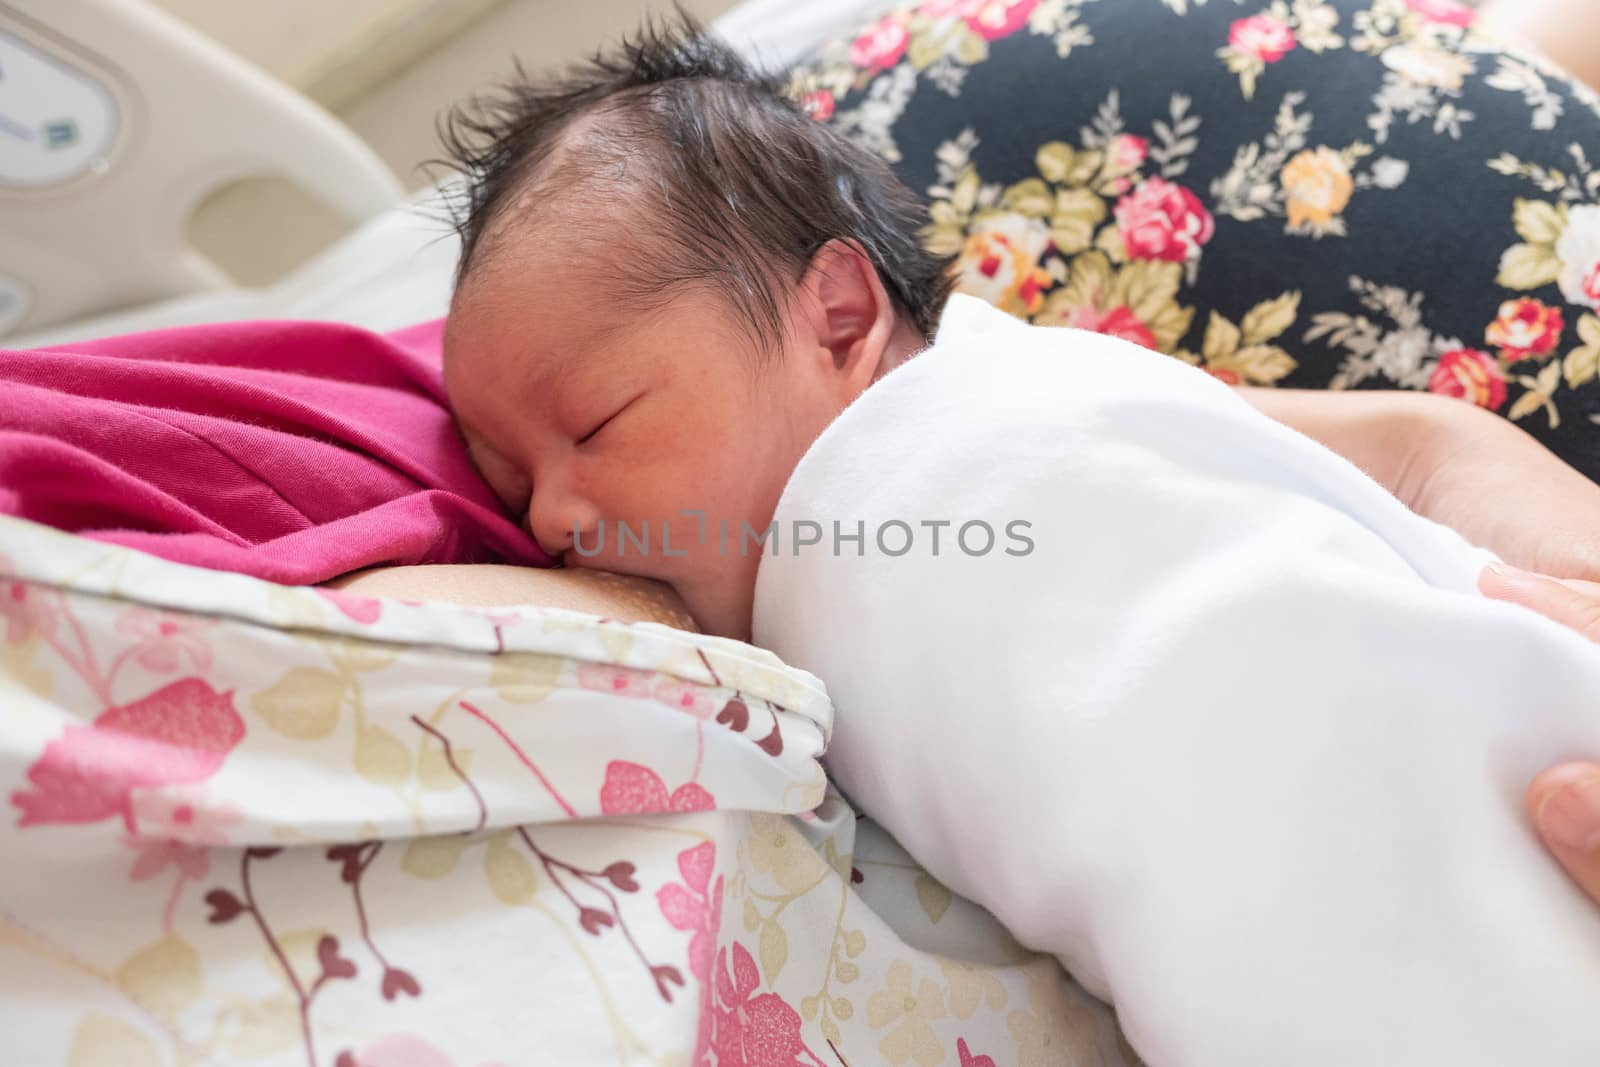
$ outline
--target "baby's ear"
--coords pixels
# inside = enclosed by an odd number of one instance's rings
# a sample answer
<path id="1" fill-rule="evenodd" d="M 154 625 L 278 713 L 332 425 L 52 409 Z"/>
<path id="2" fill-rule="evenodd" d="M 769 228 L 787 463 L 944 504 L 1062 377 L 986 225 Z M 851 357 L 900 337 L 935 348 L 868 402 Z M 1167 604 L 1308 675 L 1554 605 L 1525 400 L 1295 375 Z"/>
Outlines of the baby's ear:
<path id="1" fill-rule="evenodd" d="M 802 286 L 807 296 L 818 345 L 831 355 L 834 368 L 852 380 L 860 374 L 866 374 L 858 388 L 867 387 L 895 331 L 896 310 L 871 260 L 857 241 L 838 239 L 827 242 L 813 256 Z"/>

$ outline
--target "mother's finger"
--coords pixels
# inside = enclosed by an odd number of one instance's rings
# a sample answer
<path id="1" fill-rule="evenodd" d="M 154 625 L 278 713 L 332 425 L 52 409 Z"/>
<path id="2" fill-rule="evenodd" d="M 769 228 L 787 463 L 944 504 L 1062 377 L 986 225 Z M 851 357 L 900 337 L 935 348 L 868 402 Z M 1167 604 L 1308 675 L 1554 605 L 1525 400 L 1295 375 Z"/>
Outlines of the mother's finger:
<path id="1" fill-rule="evenodd" d="M 1486 596 L 1522 605 L 1575 630 L 1593 641 L 1600 642 L 1600 584 L 1575 580 L 1558 580 L 1527 572 L 1502 563 L 1487 566 L 1479 578 L 1479 589 Z"/>
<path id="2" fill-rule="evenodd" d="M 1528 812 L 1546 846 L 1577 883 L 1596 901 L 1600 903 L 1600 763 L 1568 763 L 1548 770 L 1535 779 L 1527 794 Z"/>

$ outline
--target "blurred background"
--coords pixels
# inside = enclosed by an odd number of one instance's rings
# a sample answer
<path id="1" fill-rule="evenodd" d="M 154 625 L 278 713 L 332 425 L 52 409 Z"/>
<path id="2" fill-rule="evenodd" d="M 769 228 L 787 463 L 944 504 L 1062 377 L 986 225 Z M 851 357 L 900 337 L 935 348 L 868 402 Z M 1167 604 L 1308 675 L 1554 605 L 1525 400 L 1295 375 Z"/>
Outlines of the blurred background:
<path id="1" fill-rule="evenodd" d="M 519 63 L 533 78 L 552 74 L 680 10 L 764 66 L 783 66 L 898 0 L 216 0 L 0 0 L 0 339 L 17 348 L 182 324 L 256 318 L 332 318 L 378 329 L 441 315 L 447 307 L 457 250 L 449 217 L 463 187 L 442 164 L 438 125 L 451 108 L 505 80 Z"/>
<path id="2" fill-rule="evenodd" d="M 47 331 L 124 332 L 167 324 L 265 316 L 334 317 L 376 327 L 398 312 L 371 295 L 359 310 L 348 302 L 382 269 L 438 302 L 453 263 L 443 197 L 419 193 L 449 173 L 427 165 L 442 153 L 436 126 L 447 110 L 510 74 L 515 60 L 534 75 L 559 69 L 680 6 L 765 62 L 792 61 L 830 38 L 851 33 L 896 0 L 503 0 L 0 0 L 0 337 L 46 345 L 67 336 Z M 1512 36 L 1551 26 L 1542 13 L 1562 7 L 1561 27 L 1593 25 L 1599 0 L 1500 0 L 1491 6 Z M 441 311 L 413 294 L 385 291 L 382 299 L 419 314 Z M 1557 34 L 1553 43 L 1582 58 L 1600 54 L 1582 35 Z M 371 228 L 379 237 L 355 246 Z"/>
<path id="3" fill-rule="evenodd" d="M 434 121 L 447 108 L 510 69 L 514 53 L 530 71 L 559 66 L 636 27 L 647 14 L 671 14 L 671 0 L 197 0 L 157 0 L 155 4 L 328 109 L 370 145 L 408 188 L 420 188 L 431 180 L 424 164 L 440 154 Z M 242 285 L 268 284 L 342 235 L 350 224 L 282 178 L 247 179 L 218 191 L 200 206 L 190 222 L 189 241 Z M 682 0 L 683 9 L 705 23 L 733 6 L 733 0 Z"/>

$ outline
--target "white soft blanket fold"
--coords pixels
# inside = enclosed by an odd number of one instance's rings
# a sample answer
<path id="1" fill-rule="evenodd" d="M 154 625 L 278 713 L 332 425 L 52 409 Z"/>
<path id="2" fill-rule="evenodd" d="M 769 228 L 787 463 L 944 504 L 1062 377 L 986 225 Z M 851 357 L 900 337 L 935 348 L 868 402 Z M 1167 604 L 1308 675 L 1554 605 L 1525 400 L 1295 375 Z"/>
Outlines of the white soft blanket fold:
<path id="1" fill-rule="evenodd" d="M 1525 826 L 1520 796 L 1534 774 L 1557 759 L 1600 754 L 1600 651 L 1532 613 L 1478 597 L 1474 581 L 1488 554 L 1411 513 L 1343 459 L 1267 419 L 1206 374 L 1130 345 L 1081 332 L 1029 327 L 967 297 L 955 297 L 933 346 L 873 387 L 820 438 L 792 477 L 777 511 L 779 535 L 812 521 L 828 532 L 815 547 L 786 542 L 762 563 L 756 598 L 755 641 L 826 680 L 839 711 L 829 767 L 840 785 L 938 877 L 990 909 L 1026 943 L 1055 952 L 1084 983 L 1116 1004 L 1131 1041 L 1153 1067 L 1348 1067 L 1352 1064 L 1576 1067 L 1600 1064 L 1600 913 L 1568 883 Z M 959 526 L 984 519 L 999 535 L 992 552 L 970 557 L 954 541 Z M 873 533 L 897 519 L 917 534 L 906 555 L 887 556 Z M 1007 556 L 1006 524 L 1027 520 L 1032 553 Z M 849 534 L 863 521 L 865 544 L 833 543 L 833 521 Z M 928 522 L 948 520 L 935 554 Z M 891 526 L 883 544 L 897 552 L 906 538 Z"/>

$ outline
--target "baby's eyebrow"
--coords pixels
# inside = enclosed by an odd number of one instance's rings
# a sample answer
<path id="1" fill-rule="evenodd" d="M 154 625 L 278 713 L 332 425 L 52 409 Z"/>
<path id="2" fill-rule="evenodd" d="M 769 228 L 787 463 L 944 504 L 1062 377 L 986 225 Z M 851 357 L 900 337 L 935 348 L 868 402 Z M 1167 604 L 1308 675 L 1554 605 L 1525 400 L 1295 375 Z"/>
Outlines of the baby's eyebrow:
<path id="1" fill-rule="evenodd" d="M 624 324 L 614 324 L 587 338 L 583 353 L 569 353 L 531 381 L 531 395 L 552 401 L 559 397 L 564 405 L 586 398 L 617 383 L 621 374 L 632 364 L 627 336 L 621 336 L 625 329 Z"/>

